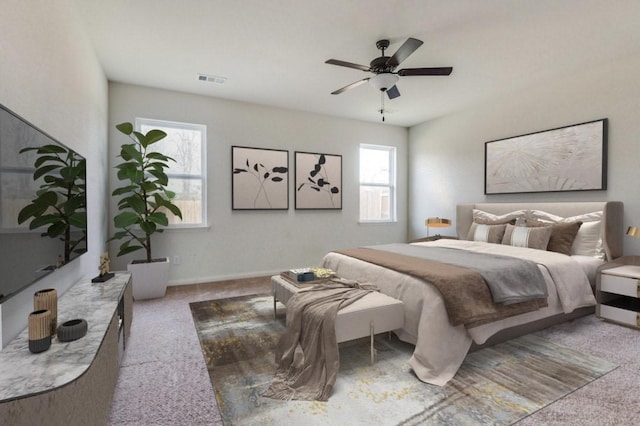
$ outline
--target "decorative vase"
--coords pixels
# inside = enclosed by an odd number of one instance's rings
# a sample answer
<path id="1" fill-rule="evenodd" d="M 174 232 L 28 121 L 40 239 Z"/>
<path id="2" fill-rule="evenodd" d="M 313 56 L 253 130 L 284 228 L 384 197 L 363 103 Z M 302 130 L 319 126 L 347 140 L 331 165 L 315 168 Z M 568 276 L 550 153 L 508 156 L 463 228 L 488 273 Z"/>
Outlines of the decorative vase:
<path id="1" fill-rule="evenodd" d="M 60 342 L 68 342 L 76 340 L 86 335 L 88 329 L 88 325 L 86 320 L 82 319 L 74 319 L 65 322 L 61 324 L 57 331 L 57 337 Z"/>
<path id="2" fill-rule="evenodd" d="M 29 350 L 33 353 L 39 353 L 45 351 L 51 347 L 51 334 L 50 330 L 51 318 L 51 311 L 44 309 L 37 310 L 30 313 L 28 319 L 28 340 Z"/>
<path id="3" fill-rule="evenodd" d="M 35 292 L 34 297 L 34 310 L 49 310 L 51 314 L 50 323 L 50 335 L 55 335 L 57 328 L 57 291 L 54 289 L 45 289 Z"/>

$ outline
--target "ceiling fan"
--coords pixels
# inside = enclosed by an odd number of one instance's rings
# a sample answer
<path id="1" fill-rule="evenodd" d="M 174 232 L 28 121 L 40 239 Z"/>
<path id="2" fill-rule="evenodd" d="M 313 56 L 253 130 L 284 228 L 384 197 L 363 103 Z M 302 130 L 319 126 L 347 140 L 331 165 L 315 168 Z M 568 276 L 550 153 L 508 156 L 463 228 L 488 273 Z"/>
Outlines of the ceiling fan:
<path id="1" fill-rule="evenodd" d="M 382 55 L 372 60 L 369 66 L 352 63 L 334 59 L 329 59 L 324 63 L 357 69 L 375 74 L 374 76 L 360 80 L 334 91 L 330 94 L 336 95 L 368 82 L 379 91 L 387 93 L 389 100 L 401 96 L 396 84 L 400 76 L 445 76 L 450 75 L 453 69 L 452 67 L 416 68 L 409 68 L 401 69 L 396 72 L 395 69 L 419 47 L 424 43 L 422 41 L 414 38 L 408 38 L 404 43 L 391 57 L 385 56 L 385 49 L 389 48 L 390 41 L 385 39 L 376 42 L 376 47 L 382 51 Z"/>

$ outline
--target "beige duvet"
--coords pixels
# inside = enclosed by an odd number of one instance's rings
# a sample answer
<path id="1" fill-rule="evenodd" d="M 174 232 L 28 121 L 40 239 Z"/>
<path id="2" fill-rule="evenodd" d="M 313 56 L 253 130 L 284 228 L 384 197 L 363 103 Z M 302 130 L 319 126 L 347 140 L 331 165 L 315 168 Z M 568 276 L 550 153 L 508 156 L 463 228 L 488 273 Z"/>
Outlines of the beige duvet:
<path id="1" fill-rule="evenodd" d="M 519 257 L 537 262 L 548 286 L 548 307 L 469 329 L 462 326 L 451 326 L 441 295 L 435 287 L 416 278 L 391 270 L 336 253 L 330 253 L 325 256 L 322 266 L 333 269 L 340 277 L 368 281 L 378 286 L 380 291 L 405 303 L 405 326 L 396 332 L 399 338 L 416 346 L 409 363 L 421 381 L 441 386 L 445 384 L 454 376 L 465 357 L 473 340 L 480 345 L 500 330 L 564 312 L 568 313 L 580 307 L 595 305 L 595 300 L 589 282 L 582 268 L 571 257 L 553 252 L 495 244 L 456 240 L 444 239 L 420 244 L 454 248 Z"/>

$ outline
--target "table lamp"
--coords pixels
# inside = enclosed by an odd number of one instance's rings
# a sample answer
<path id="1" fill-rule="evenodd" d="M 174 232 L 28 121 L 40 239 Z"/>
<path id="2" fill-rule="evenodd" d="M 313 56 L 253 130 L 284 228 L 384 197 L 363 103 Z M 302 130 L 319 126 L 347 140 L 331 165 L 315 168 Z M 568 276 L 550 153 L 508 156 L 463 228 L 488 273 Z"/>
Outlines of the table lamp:
<path id="1" fill-rule="evenodd" d="M 427 229 L 427 237 L 429 237 L 429 229 L 432 228 L 446 228 L 451 226 L 451 220 L 437 217 L 433 217 L 431 218 L 427 218 L 425 221 L 425 225 Z"/>

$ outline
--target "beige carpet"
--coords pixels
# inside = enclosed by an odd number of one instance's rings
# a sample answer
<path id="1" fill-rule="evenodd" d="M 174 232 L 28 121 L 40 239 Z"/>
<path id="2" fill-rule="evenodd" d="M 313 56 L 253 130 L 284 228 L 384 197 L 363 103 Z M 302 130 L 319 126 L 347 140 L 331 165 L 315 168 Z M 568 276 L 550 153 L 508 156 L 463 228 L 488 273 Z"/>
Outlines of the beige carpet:
<path id="1" fill-rule="evenodd" d="M 327 425 L 338 424 L 361 425 L 510 425 L 618 367 L 611 362 L 570 349 L 533 335 L 521 337 L 468 355 L 456 377 L 443 388 L 418 381 L 407 363 L 414 347 L 395 339 L 377 338 L 378 355 L 375 365 L 369 365 L 368 340 L 341 345 L 340 352 L 341 367 L 334 392 L 327 402 L 291 401 L 274 400 L 260 396 L 270 383 L 275 370 L 274 347 L 284 329 L 282 309 L 278 320 L 273 320 L 273 298 L 267 295 L 238 297 L 191 303 L 191 308 L 205 358 L 223 420 L 227 425 Z"/>
<path id="2" fill-rule="evenodd" d="M 169 288 L 165 298 L 134 303 L 134 320 L 130 339 L 120 371 L 108 424 L 113 425 L 186 425 L 221 425 L 222 422 L 195 330 L 189 303 L 227 297 L 268 292 L 271 284 L 267 278 L 229 281 Z M 640 331 L 601 321 L 592 315 L 572 322 L 556 326 L 536 334 L 562 345 L 615 362 L 621 367 L 518 422 L 518 426 L 558 425 L 637 425 L 640 417 L 640 400 L 637 395 L 640 381 Z"/>

